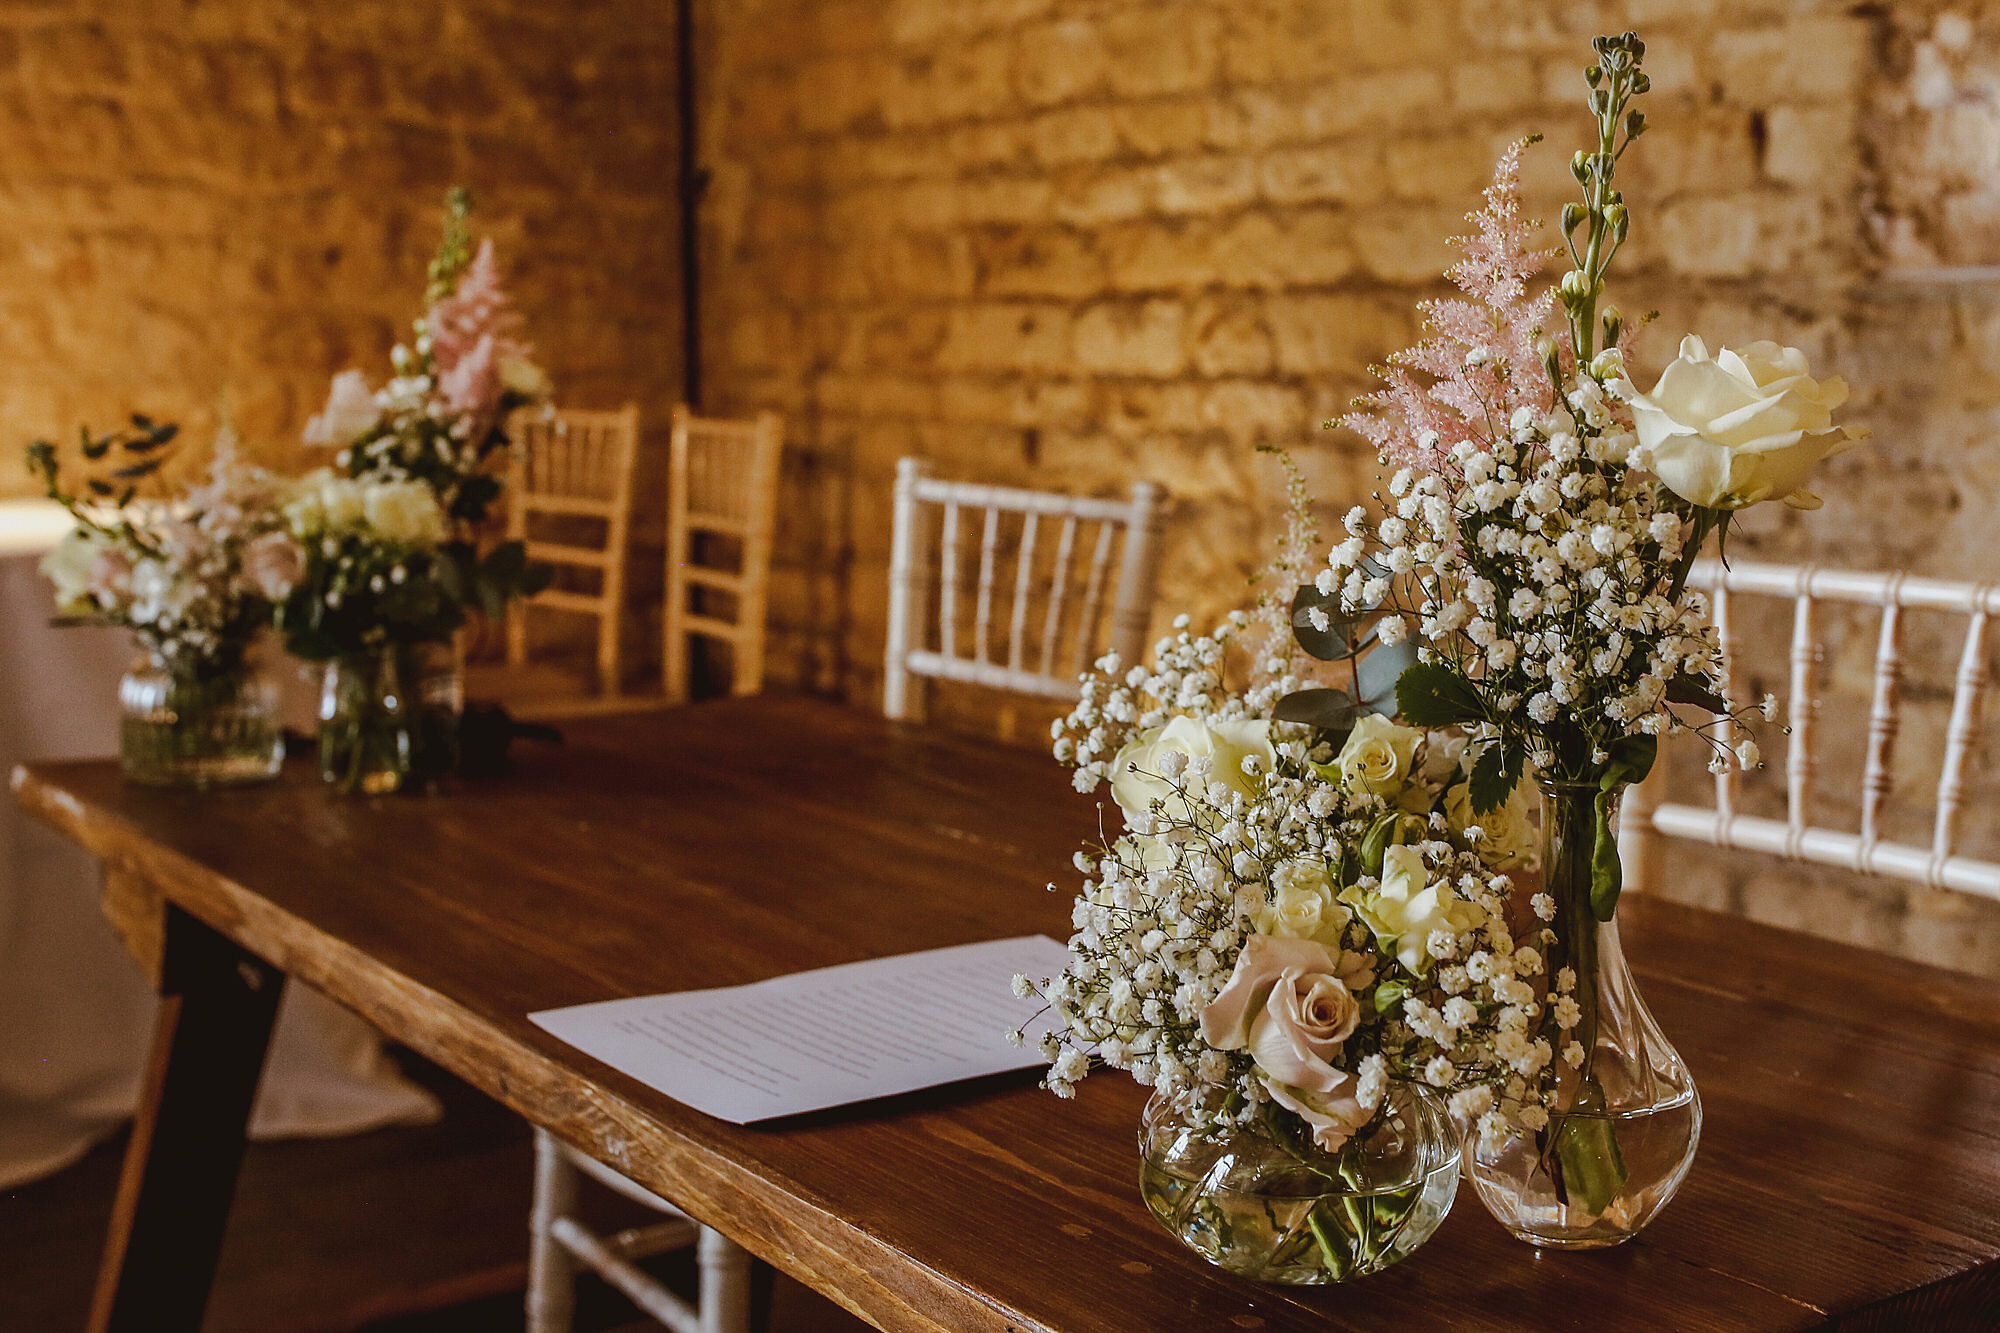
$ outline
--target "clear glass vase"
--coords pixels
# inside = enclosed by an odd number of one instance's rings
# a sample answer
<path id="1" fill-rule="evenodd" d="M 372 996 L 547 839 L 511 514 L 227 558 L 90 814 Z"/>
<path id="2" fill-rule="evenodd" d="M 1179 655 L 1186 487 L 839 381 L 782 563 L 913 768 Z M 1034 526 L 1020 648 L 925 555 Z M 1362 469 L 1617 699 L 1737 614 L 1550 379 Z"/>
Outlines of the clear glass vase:
<path id="1" fill-rule="evenodd" d="M 327 664 L 323 678 L 319 717 L 318 758 L 323 779 L 346 794 L 382 795 L 402 790 L 411 780 L 416 747 L 414 702 L 406 696 L 401 673 L 401 654 L 396 645 L 384 645 L 378 649 L 335 659 Z"/>
<path id="2" fill-rule="evenodd" d="M 1542 782 L 1542 885 L 1557 910 L 1545 951 L 1549 977 L 1574 968 L 1580 1017 L 1572 1035 L 1585 1054 L 1575 1069 L 1559 1059 L 1558 1099 L 1545 1130 L 1495 1146 L 1467 1140 L 1466 1169 L 1484 1206 L 1515 1236 L 1543 1248 L 1586 1249 L 1622 1244 L 1643 1229 L 1673 1197 L 1695 1157 L 1701 1124 L 1700 1098 L 1686 1066 L 1645 1005 L 1624 958 L 1615 919 L 1600 921 L 1591 905 L 1592 859 L 1598 838 L 1597 785 Z M 1608 828 L 1615 832 L 1618 791 L 1608 795 Z"/>
<path id="3" fill-rule="evenodd" d="M 1211 1126 L 1227 1094 L 1213 1085 L 1200 1085 L 1169 1096 L 1156 1091 L 1143 1114 L 1140 1137 L 1142 1197 L 1155 1218 L 1180 1241 L 1214 1265 L 1252 1279 L 1281 1284 L 1328 1284 L 1378 1271 L 1404 1259 L 1432 1236 L 1452 1204 L 1460 1173 L 1458 1136 L 1437 1093 L 1419 1085 L 1396 1081 L 1376 1118 L 1336 1153 L 1319 1149 L 1302 1126 L 1282 1121 L 1219 1129 Z"/>
<path id="4" fill-rule="evenodd" d="M 322 684 L 319 745 L 322 776 L 342 792 L 375 795 L 414 789 L 454 773 L 458 765 L 458 730 L 464 707 L 463 662 L 453 643 L 419 642 L 386 645 L 328 662 Z"/>
<path id="5" fill-rule="evenodd" d="M 276 683 L 244 658 L 227 663 L 174 663 L 157 653 L 139 658 L 120 680 L 119 692 L 121 712 L 120 763 L 127 780 L 144 785 L 207 788 L 274 780 L 283 765 L 284 747 Z"/>

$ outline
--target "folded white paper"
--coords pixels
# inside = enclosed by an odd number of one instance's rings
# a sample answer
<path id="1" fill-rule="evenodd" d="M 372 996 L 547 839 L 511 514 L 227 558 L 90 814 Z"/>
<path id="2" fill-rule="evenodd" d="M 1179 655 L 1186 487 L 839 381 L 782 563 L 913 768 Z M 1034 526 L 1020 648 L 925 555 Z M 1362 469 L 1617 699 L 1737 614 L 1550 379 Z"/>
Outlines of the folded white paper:
<path id="1" fill-rule="evenodd" d="M 571 1046 L 708 1115 L 741 1124 L 911 1091 L 1039 1064 L 1032 1039 L 1052 1023 L 1038 999 L 1016 997 L 1010 983 L 1018 972 L 1040 979 L 1060 973 L 1068 962 L 1066 946 L 1045 936 L 1027 936 L 889 957 L 772 978 L 750 985 L 616 1000 L 533 1013 L 529 1019 Z M 1033 1021 L 1026 1047 L 1011 1046 L 1005 1034 Z"/>

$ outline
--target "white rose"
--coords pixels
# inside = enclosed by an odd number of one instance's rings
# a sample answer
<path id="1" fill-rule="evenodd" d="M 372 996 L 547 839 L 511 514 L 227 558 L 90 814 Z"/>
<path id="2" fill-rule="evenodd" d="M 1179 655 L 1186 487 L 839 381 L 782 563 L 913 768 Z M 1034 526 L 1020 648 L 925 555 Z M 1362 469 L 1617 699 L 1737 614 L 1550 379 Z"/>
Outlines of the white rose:
<path id="1" fill-rule="evenodd" d="M 1538 846 L 1528 782 L 1524 780 L 1516 784 L 1506 801 L 1492 811 L 1474 813 L 1469 782 L 1461 782 L 1445 791 L 1444 812 L 1451 829 L 1462 834 L 1467 827 L 1476 826 L 1482 830 L 1482 839 L 1474 847 L 1482 862 L 1494 870 L 1518 869 L 1530 865 L 1535 858 Z"/>
<path id="2" fill-rule="evenodd" d="M 1169 800 L 1169 817 L 1186 824 L 1191 814 L 1159 775 L 1163 756 L 1176 750 L 1192 759 L 1207 758 L 1213 761 L 1207 779 L 1249 796 L 1255 792 L 1262 781 L 1243 772 L 1243 759 L 1256 755 L 1261 773 L 1269 773 L 1277 758 L 1269 736 L 1270 724 L 1263 720 L 1215 722 L 1181 716 L 1162 727 L 1143 732 L 1113 757 L 1110 790 L 1128 821 L 1149 811 L 1153 800 Z M 1182 776 L 1181 785 L 1196 790 L 1191 776 Z"/>
<path id="3" fill-rule="evenodd" d="M 1253 1056 L 1273 1097 L 1310 1123 L 1320 1146 L 1335 1150 L 1371 1115 L 1358 1104 L 1356 1075 L 1330 1063 L 1359 1024 L 1361 1009 L 1345 977 L 1360 975 L 1366 967 L 1357 957 L 1313 941 L 1253 935 L 1247 939 L 1227 985 L 1203 1010 L 1200 1021 L 1204 1040 L 1217 1050 L 1247 1050 Z"/>
<path id="4" fill-rule="evenodd" d="M 434 494 L 424 483 L 413 481 L 388 481 L 370 484 L 363 489 L 362 502 L 366 519 L 379 535 L 391 541 L 415 545 L 435 544 L 445 538 L 445 520 Z"/>
<path id="5" fill-rule="evenodd" d="M 309 446 L 343 448 L 351 444 L 376 426 L 380 419 L 380 411 L 364 375 L 359 370 L 347 370 L 337 375 L 332 382 L 327 402 L 321 412 L 310 419 L 302 434 L 302 441 Z"/>
<path id="6" fill-rule="evenodd" d="M 1379 887 L 1371 893 L 1352 887 L 1341 894 L 1342 900 L 1352 906 L 1385 947 L 1393 948 L 1406 970 L 1423 976 L 1433 960 L 1427 948 L 1431 932 L 1441 930 L 1455 936 L 1482 924 L 1486 914 L 1477 905 L 1455 894 L 1448 880 L 1429 881 L 1421 854 L 1412 846 L 1390 846 L 1385 851 Z"/>
<path id="7" fill-rule="evenodd" d="M 1389 798 L 1400 795 L 1411 778 L 1413 757 L 1423 735 L 1421 731 L 1400 725 L 1379 714 L 1368 714 L 1359 719 L 1335 761 L 1341 784 L 1350 790 L 1359 790 Z"/>
<path id="8" fill-rule="evenodd" d="M 1724 348 L 1712 359 L 1701 339 L 1689 335 L 1651 394 L 1628 394 L 1646 465 L 1676 494 L 1696 505 L 1734 510 L 1767 500 L 1783 500 L 1794 508 L 1816 509 L 1822 501 L 1801 487 L 1816 464 L 1866 436 L 1866 429 L 1833 425 L 1832 414 L 1849 396 L 1843 379 L 1813 380 L 1802 351 L 1762 340 L 1737 351 Z"/>
<path id="9" fill-rule="evenodd" d="M 311 512 L 317 515 L 323 527 L 336 530 L 353 526 L 365 517 L 364 491 L 361 482 L 335 475 L 330 470 L 322 469 L 308 476 Z"/>
<path id="10" fill-rule="evenodd" d="M 1253 913 L 1253 925 L 1260 934 L 1318 941 L 1337 947 L 1342 930 L 1353 917 L 1349 909 L 1339 903 L 1321 862 L 1313 861 L 1287 862 L 1272 873 L 1272 896 Z"/>
<path id="11" fill-rule="evenodd" d="M 91 607 L 93 576 L 99 556 L 108 546 L 108 539 L 96 531 L 79 526 L 71 529 L 39 562 L 40 572 L 52 583 L 57 607 L 64 612 L 88 611 Z"/>

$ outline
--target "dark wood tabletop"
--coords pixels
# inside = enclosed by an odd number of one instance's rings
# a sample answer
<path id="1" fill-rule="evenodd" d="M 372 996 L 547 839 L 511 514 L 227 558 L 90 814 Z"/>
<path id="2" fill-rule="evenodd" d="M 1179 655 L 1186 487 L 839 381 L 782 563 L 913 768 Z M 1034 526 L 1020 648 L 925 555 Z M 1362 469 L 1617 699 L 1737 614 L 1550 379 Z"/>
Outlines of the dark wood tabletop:
<path id="1" fill-rule="evenodd" d="M 768 696 L 571 725 L 564 746 L 523 749 L 513 777 L 419 798 L 342 799 L 296 762 L 275 786 L 206 794 L 127 787 L 112 763 L 39 764 L 14 775 L 20 801 L 110 864 L 114 916 L 143 957 L 161 898 L 628 1175 L 884 1329 L 979 1333 L 1283 1330 L 1731 1330 L 2000 1328 L 2000 995 L 1990 983 L 1653 899 L 1627 899 L 1626 945 L 1648 1000 L 1698 1078 L 1706 1115 L 1699 1156 L 1679 1196 L 1639 1240 L 1612 1251 L 1540 1254 L 1505 1235 L 1466 1187 L 1438 1236 L 1406 1263 L 1355 1283 L 1324 1289 L 1263 1288 L 1209 1268 L 1155 1225 L 1138 1199 L 1136 1129 L 1145 1092 L 1117 1073 L 1095 1075 L 1061 1103 L 1022 1074 L 748 1128 L 712 1120 L 586 1057 L 528 1023 L 530 1011 L 610 998 L 741 983 L 801 969 L 1028 932 L 1066 935 L 1073 853 L 1100 815 L 1047 757 L 898 724 L 819 702 Z"/>

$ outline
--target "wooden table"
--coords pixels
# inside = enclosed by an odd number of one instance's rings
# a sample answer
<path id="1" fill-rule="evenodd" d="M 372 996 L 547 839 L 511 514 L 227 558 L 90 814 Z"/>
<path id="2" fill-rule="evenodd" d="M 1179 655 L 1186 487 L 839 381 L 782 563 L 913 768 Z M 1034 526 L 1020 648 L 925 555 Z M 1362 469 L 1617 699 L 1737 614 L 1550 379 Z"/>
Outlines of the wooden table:
<path id="1" fill-rule="evenodd" d="M 1417 1257 L 1383 1274 L 1331 1290 L 1260 1288 L 1203 1265 L 1153 1224 L 1137 1198 L 1135 1130 L 1144 1092 L 1116 1073 L 1090 1078 L 1070 1104 L 1010 1077 L 752 1128 L 714 1121 L 583 1056 L 528 1023 L 529 1011 L 621 996 L 730 984 L 889 953 L 1067 927 L 1070 854 L 1098 817 L 1050 760 L 798 699 L 764 698 L 574 725 L 563 748 L 528 751 L 515 778 L 421 799 L 343 800 L 299 764 L 272 787 L 207 795 L 126 787 L 110 763 L 42 764 L 14 775 L 20 801 L 108 862 L 107 909 L 142 959 L 160 963 L 169 1004 L 99 1293 L 96 1328 L 169 1333 L 197 1328 L 280 971 L 296 977 L 885 1329 L 972 1333 L 1232 1333 L 1237 1330 L 2000 1328 L 2000 998 L 1978 981 L 1655 900 L 1628 901 L 1626 939 L 1650 1001 L 1697 1075 L 1708 1115 L 1699 1158 L 1678 1199 L 1638 1242 L 1607 1252 L 1541 1255 L 1506 1236 L 1465 1189 L 1445 1226 Z"/>

